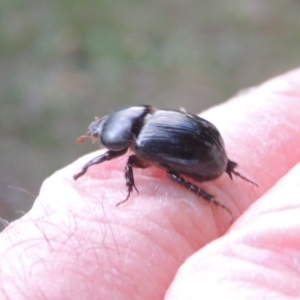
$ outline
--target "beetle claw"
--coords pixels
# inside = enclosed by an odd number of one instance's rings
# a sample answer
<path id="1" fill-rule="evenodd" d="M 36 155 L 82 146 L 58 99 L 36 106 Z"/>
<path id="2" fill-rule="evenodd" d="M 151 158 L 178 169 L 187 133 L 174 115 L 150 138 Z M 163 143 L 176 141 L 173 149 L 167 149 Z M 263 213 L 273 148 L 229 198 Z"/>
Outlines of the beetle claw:
<path id="1" fill-rule="evenodd" d="M 259 187 L 257 183 L 249 179 L 245 176 L 243 175 L 239 172 L 234 169 L 237 167 L 237 163 L 234 162 L 230 160 L 228 160 L 226 171 L 226 172 L 233 181 L 232 173 L 233 174 L 238 177 L 239 177 L 244 180 L 256 186 L 257 187 Z"/>
<path id="2" fill-rule="evenodd" d="M 257 183 L 249 179 L 243 175 L 241 173 L 234 170 L 233 169 L 232 173 L 237 176 L 239 177 L 245 181 L 254 185 L 258 188 L 259 186 Z"/>

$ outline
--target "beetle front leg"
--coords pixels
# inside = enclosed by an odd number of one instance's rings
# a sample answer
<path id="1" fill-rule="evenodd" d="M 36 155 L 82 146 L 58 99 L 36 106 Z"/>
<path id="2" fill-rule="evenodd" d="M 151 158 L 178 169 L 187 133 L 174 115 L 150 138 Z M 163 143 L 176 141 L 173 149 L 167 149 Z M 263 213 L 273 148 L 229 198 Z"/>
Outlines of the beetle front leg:
<path id="1" fill-rule="evenodd" d="M 202 189 L 188 181 L 187 181 L 178 173 L 172 170 L 168 170 L 167 172 L 167 176 L 172 180 L 183 186 L 187 189 L 193 193 L 209 202 L 214 204 L 222 208 L 228 212 L 230 214 L 231 218 L 230 225 L 233 221 L 233 215 L 230 209 L 228 208 L 224 205 L 215 200 L 213 196 L 209 194 Z"/>
<path id="2" fill-rule="evenodd" d="M 134 188 L 138 194 L 138 191 L 136 187 L 134 182 L 133 167 L 138 168 L 144 168 L 142 169 L 149 167 L 150 164 L 139 156 L 137 155 L 131 155 L 128 159 L 127 163 L 125 167 L 125 175 L 127 190 L 128 192 L 126 198 L 122 201 L 118 203 L 117 202 L 117 206 L 127 201 L 133 189 Z"/>
<path id="3" fill-rule="evenodd" d="M 118 151 L 114 151 L 110 150 L 94 158 L 85 164 L 82 168 L 82 170 L 73 176 L 74 180 L 76 180 L 87 172 L 88 168 L 94 165 L 99 164 L 105 161 L 111 160 L 126 153 L 127 149 L 123 149 L 125 150 Z"/>

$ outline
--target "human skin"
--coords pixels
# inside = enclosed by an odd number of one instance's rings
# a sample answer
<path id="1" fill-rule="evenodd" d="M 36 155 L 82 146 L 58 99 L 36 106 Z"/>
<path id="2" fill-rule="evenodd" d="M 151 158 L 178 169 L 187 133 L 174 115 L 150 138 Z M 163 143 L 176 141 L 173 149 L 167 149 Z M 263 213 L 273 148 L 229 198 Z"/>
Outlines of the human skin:
<path id="1" fill-rule="evenodd" d="M 235 176 L 232 182 L 226 173 L 216 180 L 206 183 L 196 183 L 233 211 L 235 223 L 230 227 L 230 217 L 225 210 L 197 197 L 167 178 L 164 171 L 154 167 L 144 170 L 134 170 L 135 182 L 140 194 L 133 191 L 128 201 L 116 208 L 116 204 L 126 196 L 124 169 L 127 155 L 90 168 L 87 173 L 76 181 L 72 178 L 87 161 L 99 154 L 101 150 L 85 156 L 46 179 L 31 210 L 20 219 L 10 224 L 0 235 L 0 299 L 164 299 L 292 299 L 300 297 L 300 163 L 300 68 L 238 95 L 230 101 L 204 112 L 202 116 L 216 125 L 223 136 L 229 158 L 239 164 L 238 170 L 259 184 L 259 188 Z"/>

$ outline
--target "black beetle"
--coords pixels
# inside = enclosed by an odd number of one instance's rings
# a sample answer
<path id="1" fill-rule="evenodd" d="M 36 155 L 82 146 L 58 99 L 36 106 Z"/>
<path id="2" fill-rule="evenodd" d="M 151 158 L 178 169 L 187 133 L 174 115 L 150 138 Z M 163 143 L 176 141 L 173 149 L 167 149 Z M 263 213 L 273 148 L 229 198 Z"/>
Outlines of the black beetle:
<path id="1" fill-rule="evenodd" d="M 75 180 L 84 175 L 89 167 L 115 158 L 124 154 L 130 149 L 136 154 L 129 156 L 125 169 L 126 186 L 128 190 L 127 197 L 116 205 L 118 205 L 127 201 L 133 188 L 137 189 L 134 183 L 133 168 L 146 168 L 153 165 L 166 170 L 167 176 L 172 180 L 183 186 L 195 194 L 214 204 L 219 206 L 228 211 L 232 218 L 232 212 L 224 205 L 215 200 L 213 196 L 182 177 L 184 175 L 200 182 L 214 180 L 226 172 L 232 180 L 234 174 L 251 183 L 257 185 L 236 171 L 237 163 L 229 160 L 226 154 L 222 137 L 216 127 L 206 120 L 196 115 L 180 110 L 158 110 L 149 105 L 141 105 L 121 109 L 100 119 L 96 118 L 90 125 L 86 134 L 77 139 L 78 143 L 82 143 L 89 137 L 93 139 L 99 139 L 102 145 L 109 150 L 85 164 L 80 172 L 74 175 Z"/>

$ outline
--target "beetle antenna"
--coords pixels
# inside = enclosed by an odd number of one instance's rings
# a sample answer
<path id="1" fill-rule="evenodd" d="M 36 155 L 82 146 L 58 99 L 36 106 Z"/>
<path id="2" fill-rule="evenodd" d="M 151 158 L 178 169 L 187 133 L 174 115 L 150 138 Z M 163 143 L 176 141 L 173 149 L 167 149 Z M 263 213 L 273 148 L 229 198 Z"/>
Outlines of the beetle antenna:
<path id="1" fill-rule="evenodd" d="M 86 142 L 84 141 L 88 138 L 87 135 L 83 135 L 79 137 L 78 136 L 77 140 L 76 140 L 78 144 L 80 144 L 84 142 Z"/>
<path id="2" fill-rule="evenodd" d="M 92 133 L 88 130 L 85 135 L 83 135 L 77 138 L 77 143 L 80 144 L 84 142 L 85 142 L 85 140 L 92 137 L 91 134 Z"/>

